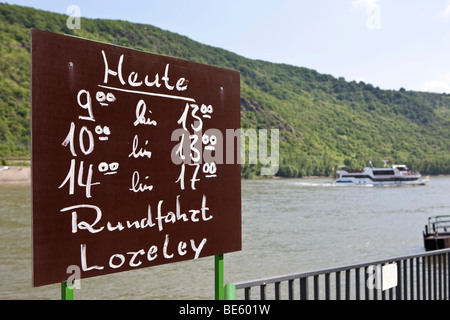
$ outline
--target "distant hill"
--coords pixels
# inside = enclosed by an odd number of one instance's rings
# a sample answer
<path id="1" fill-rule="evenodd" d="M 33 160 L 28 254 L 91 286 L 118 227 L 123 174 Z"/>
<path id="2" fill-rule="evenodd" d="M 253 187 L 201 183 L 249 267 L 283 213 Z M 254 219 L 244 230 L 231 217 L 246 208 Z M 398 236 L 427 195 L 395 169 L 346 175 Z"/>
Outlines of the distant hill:
<path id="1" fill-rule="evenodd" d="M 370 84 L 337 78 L 305 68 L 248 59 L 228 51 L 201 44 L 186 37 L 148 25 L 131 23 L 126 21 L 91 19 L 82 18 L 81 29 L 69 30 L 66 25 L 67 16 L 19 6 L 0 4 L 0 159 L 30 158 L 30 28 L 68 34 L 202 63 L 241 71 L 241 126 L 245 129 L 251 128 L 280 129 L 280 176 L 331 175 L 335 167 L 343 163 L 356 167 L 365 167 L 370 159 L 380 166 L 382 158 L 405 164 L 426 174 L 450 173 L 450 95 L 398 90 L 383 90 Z M 244 164 L 242 168 L 243 177 L 253 177 L 259 173 L 259 166 Z"/>

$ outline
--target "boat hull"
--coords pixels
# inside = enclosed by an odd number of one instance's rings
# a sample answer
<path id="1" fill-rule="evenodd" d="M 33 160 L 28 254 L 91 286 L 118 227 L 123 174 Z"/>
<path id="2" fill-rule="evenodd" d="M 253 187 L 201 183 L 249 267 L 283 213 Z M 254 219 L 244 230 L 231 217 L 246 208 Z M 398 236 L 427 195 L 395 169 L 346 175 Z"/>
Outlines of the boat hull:
<path id="1" fill-rule="evenodd" d="M 366 186 L 393 186 L 416 185 L 425 185 L 428 181 L 428 179 L 422 179 L 420 173 L 409 170 L 405 165 L 396 165 L 382 168 L 367 167 L 363 169 L 355 170 L 337 170 L 337 178 L 334 183 L 334 185 Z"/>
<path id="2" fill-rule="evenodd" d="M 450 248 L 450 215 L 441 215 L 428 218 L 428 223 L 425 227 L 425 231 L 423 232 L 424 246 L 426 251 L 433 250 L 437 250 L 441 249 Z"/>
<path id="3" fill-rule="evenodd" d="M 403 181 L 399 180 L 395 181 L 375 181 L 371 179 L 366 178 L 352 179 L 342 178 L 344 179 L 338 179 L 333 182 L 333 185 L 338 186 L 397 186 L 426 185 L 429 179 L 421 179 L 410 181 Z"/>
<path id="4" fill-rule="evenodd" d="M 424 246 L 426 251 L 443 249 L 450 248 L 450 236 L 449 232 L 444 234 L 430 235 L 425 235 L 424 233 Z"/>

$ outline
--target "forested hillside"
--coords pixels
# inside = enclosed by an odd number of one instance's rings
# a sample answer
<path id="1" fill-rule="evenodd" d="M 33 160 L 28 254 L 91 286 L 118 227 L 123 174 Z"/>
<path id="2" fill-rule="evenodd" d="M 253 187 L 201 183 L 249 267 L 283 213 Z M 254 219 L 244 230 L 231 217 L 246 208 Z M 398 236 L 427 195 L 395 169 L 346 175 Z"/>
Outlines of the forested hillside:
<path id="1" fill-rule="evenodd" d="M 382 158 L 403 163 L 426 174 L 450 173 L 450 95 L 408 91 L 403 89 L 398 91 L 384 90 L 362 82 L 350 82 L 308 69 L 294 66 L 247 59 L 228 51 L 201 44 L 186 37 L 159 29 L 150 25 L 136 24 L 124 21 L 81 19 L 81 29 L 69 30 L 66 25 L 67 16 L 24 7 L 0 4 L 0 161 L 30 157 L 30 28 L 69 34 L 155 53 L 240 71 L 241 75 L 241 126 L 245 129 L 280 129 L 280 176 L 330 175 L 338 165 L 345 164 L 357 167 L 367 166 L 369 159 L 380 166 Z M 242 169 L 243 177 L 253 177 L 260 172 L 258 166 L 243 164 Z"/>

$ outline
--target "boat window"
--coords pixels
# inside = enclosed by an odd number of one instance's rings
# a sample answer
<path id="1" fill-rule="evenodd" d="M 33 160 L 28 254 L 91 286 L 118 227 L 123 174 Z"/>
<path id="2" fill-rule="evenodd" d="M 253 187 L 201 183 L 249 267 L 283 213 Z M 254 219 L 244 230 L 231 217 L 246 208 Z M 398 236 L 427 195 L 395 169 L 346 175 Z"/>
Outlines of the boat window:
<path id="1" fill-rule="evenodd" d="M 373 174 L 376 175 L 394 175 L 394 171 L 392 170 L 373 170 Z"/>

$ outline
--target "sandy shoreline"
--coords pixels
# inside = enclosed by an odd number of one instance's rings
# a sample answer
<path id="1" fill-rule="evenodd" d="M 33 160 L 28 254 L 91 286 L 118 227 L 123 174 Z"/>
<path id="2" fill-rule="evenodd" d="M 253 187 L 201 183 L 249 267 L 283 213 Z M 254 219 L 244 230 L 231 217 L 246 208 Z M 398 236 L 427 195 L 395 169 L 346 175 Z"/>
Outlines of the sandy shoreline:
<path id="1" fill-rule="evenodd" d="M 11 166 L 0 166 L 0 184 L 21 183 L 31 183 L 31 168 L 29 167 Z"/>

